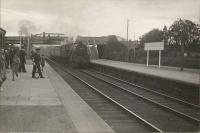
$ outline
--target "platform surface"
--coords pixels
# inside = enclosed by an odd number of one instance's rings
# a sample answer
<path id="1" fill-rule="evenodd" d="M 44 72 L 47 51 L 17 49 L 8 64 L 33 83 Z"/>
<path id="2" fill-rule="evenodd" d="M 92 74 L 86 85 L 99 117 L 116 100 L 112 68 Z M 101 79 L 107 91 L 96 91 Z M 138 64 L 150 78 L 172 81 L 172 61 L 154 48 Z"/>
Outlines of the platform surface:
<path id="1" fill-rule="evenodd" d="M 136 72 L 144 74 L 156 76 L 173 80 L 181 81 L 187 83 L 196 84 L 194 85 L 199 85 L 200 83 L 200 69 L 198 70 L 196 70 L 188 69 L 184 71 L 180 71 L 178 68 L 174 67 L 163 67 L 159 68 L 155 66 L 148 66 L 148 67 L 144 65 L 140 64 L 129 63 L 125 62 L 115 61 L 103 59 L 99 59 L 97 60 L 93 60 L 91 61 L 92 63 L 102 65 L 111 67 L 126 70 Z"/>
<path id="2" fill-rule="evenodd" d="M 73 90 L 51 67 L 47 64 L 44 70 L 45 79 L 35 79 L 31 78 L 32 65 L 29 62 L 27 66 L 26 64 L 27 73 L 19 73 L 19 77 L 12 81 L 11 73 L 10 69 L 7 74 L 7 79 L 3 85 L 4 91 L 0 92 L 0 132 L 36 132 L 69 133 L 113 133 L 114 131 L 92 110 Z"/>

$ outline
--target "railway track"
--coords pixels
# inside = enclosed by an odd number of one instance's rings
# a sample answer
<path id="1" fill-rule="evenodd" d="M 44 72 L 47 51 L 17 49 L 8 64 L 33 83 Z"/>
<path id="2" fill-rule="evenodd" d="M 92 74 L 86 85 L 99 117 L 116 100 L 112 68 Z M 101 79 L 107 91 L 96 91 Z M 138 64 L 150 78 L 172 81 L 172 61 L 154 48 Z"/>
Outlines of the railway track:
<path id="1" fill-rule="evenodd" d="M 136 119 L 142 123 L 143 129 L 145 124 L 146 128 L 150 129 L 148 132 L 154 131 L 159 132 L 196 132 L 200 130 L 198 128 L 199 124 L 198 120 L 192 115 L 185 114 L 179 110 L 177 112 L 174 108 L 164 105 L 163 107 L 163 103 L 165 103 L 164 99 L 161 100 L 161 97 L 156 96 L 155 94 L 143 92 L 138 91 L 136 94 L 131 87 L 124 83 L 115 80 L 110 77 L 106 77 L 105 75 L 100 74 L 86 70 L 82 71 L 72 69 L 68 70 L 64 67 L 63 70 L 68 73 L 85 85 L 105 98 L 113 104 L 131 116 L 131 117 Z M 133 128 L 132 132 L 137 132 Z M 168 103 L 170 105 L 168 100 L 167 104 Z M 160 103 L 157 102 L 160 101 Z"/>
<path id="2" fill-rule="evenodd" d="M 155 94 L 165 97 L 178 102 L 181 103 L 186 104 L 184 105 L 190 106 L 195 108 L 200 109 L 200 105 L 199 104 L 197 105 L 183 100 L 170 96 L 163 93 L 152 90 L 149 89 L 138 85 L 132 83 L 118 78 L 114 77 L 110 75 L 105 74 L 101 72 L 95 70 L 91 70 L 92 72 L 97 73 L 104 76 L 109 77 L 109 78 L 114 79 L 120 82 L 130 85 L 130 86 L 139 88 L 143 90 L 149 91 Z"/>
<path id="3" fill-rule="evenodd" d="M 49 63 L 63 78 L 63 79 L 67 81 L 74 90 L 80 96 L 89 104 L 106 123 L 116 131 L 116 133 L 124 133 L 143 132 L 159 132 L 154 129 L 155 128 L 150 127 L 138 119 L 133 116 L 129 113 L 117 105 L 112 103 L 112 102 L 103 96 L 99 93 L 98 93 L 93 89 L 84 84 L 78 80 L 73 76 L 72 76 L 66 72 L 66 68 L 62 67 L 54 62 L 50 61 Z"/>
<path id="4" fill-rule="evenodd" d="M 103 81 L 114 86 L 118 87 L 118 88 L 138 96 L 139 97 L 143 98 L 148 101 L 160 106 L 166 109 L 167 110 L 174 112 L 186 118 L 191 121 L 198 123 L 200 123 L 200 107 L 196 105 L 180 100 L 152 90 L 136 85 L 119 79 L 93 70 L 87 71 L 89 70 L 84 70 L 83 72 L 95 78 Z"/>

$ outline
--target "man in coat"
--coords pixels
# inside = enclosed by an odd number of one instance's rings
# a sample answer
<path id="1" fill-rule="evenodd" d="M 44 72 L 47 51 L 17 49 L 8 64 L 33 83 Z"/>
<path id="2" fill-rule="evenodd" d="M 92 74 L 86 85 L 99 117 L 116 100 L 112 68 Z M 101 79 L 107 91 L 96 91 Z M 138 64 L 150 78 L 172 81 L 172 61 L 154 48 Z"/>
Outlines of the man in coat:
<path id="1" fill-rule="evenodd" d="M 21 71 L 26 72 L 25 63 L 26 65 L 26 53 L 23 47 L 22 48 L 19 52 L 20 64 L 19 68 L 19 72 L 23 72 Z"/>
<path id="2" fill-rule="evenodd" d="M 12 66 L 14 54 L 14 48 L 12 46 L 9 51 L 9 61 L 10 67 L 12 70 Z"/>
<path id="3" fill-rule="evenodd" d="M 41 62 L 40 50 L 38 47 L 36 50 L 36 54 L 35 52 L 32 59 L 33 59 L 33 67 L 32 74 L 32 78 L 36 78 L 35 74 L 36 72 L 36 70 L 37 68 L 40 78 L 44 78 L 42 74 L 40 66 Z"/>

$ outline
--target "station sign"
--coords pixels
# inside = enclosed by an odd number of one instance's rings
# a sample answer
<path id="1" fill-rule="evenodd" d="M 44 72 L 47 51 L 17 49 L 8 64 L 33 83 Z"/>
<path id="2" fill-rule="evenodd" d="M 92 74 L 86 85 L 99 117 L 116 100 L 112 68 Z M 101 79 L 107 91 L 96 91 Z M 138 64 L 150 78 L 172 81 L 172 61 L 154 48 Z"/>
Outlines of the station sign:
<path id="1" fill-rule="evenodd" d="M 149 43 L 145 43 L 145 45 L 144 50 L 148 51 L 155 50 L 164 50 L 164 42 L 153 42 Z"/>
<path id="2" fill-rule="evenodd" d="M 151 43 L 145 43 L 145 45 L 144 50 L 147 51 L 147 66 L 149 66 L 149 51 L 156 51 L 154 50 L 159 51 L 159 65 L 158 65 L 160 69 L 161 63 L 161 51 L 164 50 L 164 42 L 153 42 Z"/>

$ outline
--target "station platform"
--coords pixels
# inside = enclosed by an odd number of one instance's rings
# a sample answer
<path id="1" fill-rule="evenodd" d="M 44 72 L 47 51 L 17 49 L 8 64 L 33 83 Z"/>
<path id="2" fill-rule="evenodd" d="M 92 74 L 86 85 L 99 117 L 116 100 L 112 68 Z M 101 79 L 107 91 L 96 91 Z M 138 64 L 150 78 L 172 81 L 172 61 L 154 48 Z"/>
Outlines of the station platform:
<path id="1" fill-rule="evenodd" d="M 27 73 L 19 73 L 19 77 L 12 81 L 11 70 L 8 70 L 7 74 L 7 78 L 3 85 L 4 90 L 0 94 L 0 132 L 34 132 L 41 133 L 39 132 L 66 133 L 112 133 L 114 132 L 111 127 L 104 122 L 89 106 L 88 104 L 83 101 L 75 91 L 47 64 L 46 65 L 43 74 L 44 72 L 45 79 L 33 79 L 31 76 L 32 66 L 29 60 L 26 66 Z"/>
<path id="2" fill-rule="evenodd" d="M 109 60 L 103 59 L 100 59 L 96 60 L 92 60 L 91 63 L 106 66 L 111 67 L 128 71 L 131 71 L 143 74 L 150 75 L 154 76 L 168 79 L 173 80 L 179 81 L 192 84 L 199 85 L 200 85 L 200 68 L 199 70 L 195 69 L 185 69 L 184 71 L 180 71 L 180 68 L 174 67 L 161 66 L 161 68 L 158 68 L 158 66 L 151 65 L 147 67 L 146 65 L 140 64 L 131 63 L 116 61 Z"/>

